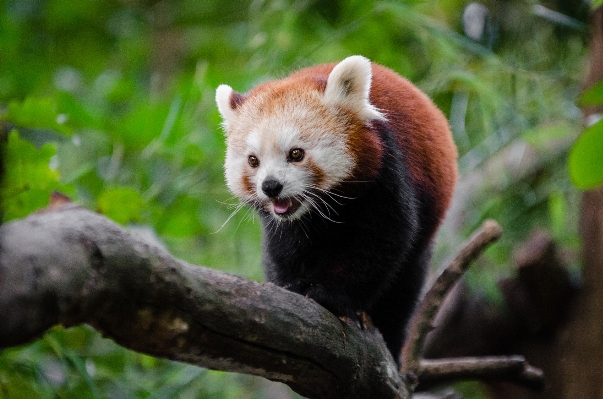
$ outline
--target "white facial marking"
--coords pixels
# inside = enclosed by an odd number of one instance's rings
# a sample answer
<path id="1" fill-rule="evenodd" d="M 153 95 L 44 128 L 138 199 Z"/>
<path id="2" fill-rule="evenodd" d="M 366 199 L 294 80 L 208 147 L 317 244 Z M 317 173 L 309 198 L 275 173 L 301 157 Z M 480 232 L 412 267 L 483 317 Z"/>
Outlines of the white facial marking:
<path id="1" fill-rule="evenodd" d="M 364 57 L 352 56 L 337 64 L 329 75 L 324 93 L 292 84 L 284 90 L 278 84 L 270 85 L 248 97 L 234 111 L 231 107 L 232 88 L 223 84 L 216 92 L 216 100 L 227 131 L 227 150 L 225 166 L 225 173 L 228 186 L 233 193 L 242 199 L 254 202 L 273 214 L 276 219 L 295 219 L 314 208 L 316 196 L 348 178 L 354 169 L 356 162 L 347 146 L 348 142 L 350 123 L 342 109 L 352 113 L 363 122 L 385 118 L 369 101 L 372 73 L 370 61 Z M 277 199 L 269 198 L 261 189 L 263 183 L 268 177 L 276 179 L 283 187 Z M 294 147 L 304 150 L 304 158 L 297 163 L 288 159 L 288 154 Z M 257 167 L 250 166 L 248 160 L 250 154 L 260 161 Z M 283 212 L 290 205 L 292 212 Z"/>
<path id="2" fill-rule="evenodd" d="M 278 220 L 286 219 L 295 220 L 314 207 L 308 199 L 317 200 L 308 192 L 316 194 L 321 191 L 312 185 L 320 184 L 320 189 L 329 189 L 349 176 L 354 166 L 346 146 L 345 125 L 338 124 L 337 115 L 330 115 L 327 108 L 321 104 L 320 93 L 316 92 L 312 97 L 303 101 L 284 101 L 274 112 L 264 113 L 247 109 L 247 102 L 241 109 L 241 115 L 232 123 L 228 138 L 228 146 L 225 167 L 228 186 L 237 196 L 244 198 L 250 194 L 242 181 L 242 175 L 246 173 L 254 187 L 251 195 L 258 199 L 269 212 Z M 268 177 L 275 178 L 284 186 L 278 198 L 289 198 L 292 212 L 283 214 L 276 213 L 273 201 L 261 189 L 263 183 Z M 299 162 L 292 162 L 288 159 L 289 153 L 294 147 L 304 150 L 304 158 Z M 248 163 L 249 154 L 256 156 L 259 161 L 259 167 L 251 168 Z M 322 179 L 319 183 L 315 174 L 317 169 L 321 171 Z"/>

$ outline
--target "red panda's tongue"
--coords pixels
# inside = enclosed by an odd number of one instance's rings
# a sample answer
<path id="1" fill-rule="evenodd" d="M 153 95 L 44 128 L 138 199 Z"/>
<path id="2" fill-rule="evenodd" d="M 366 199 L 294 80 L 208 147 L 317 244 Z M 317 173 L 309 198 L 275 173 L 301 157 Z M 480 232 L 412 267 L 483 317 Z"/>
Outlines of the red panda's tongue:
<path id="1" fill-rule="evenodd" d="M 277 198 L 272 200 L 273 205 L 274 209 L 274 212 L 278 214 L 283 214 L 288 212 L 290 207 L 291 207 L 292 201 L 288 198 Z"/>

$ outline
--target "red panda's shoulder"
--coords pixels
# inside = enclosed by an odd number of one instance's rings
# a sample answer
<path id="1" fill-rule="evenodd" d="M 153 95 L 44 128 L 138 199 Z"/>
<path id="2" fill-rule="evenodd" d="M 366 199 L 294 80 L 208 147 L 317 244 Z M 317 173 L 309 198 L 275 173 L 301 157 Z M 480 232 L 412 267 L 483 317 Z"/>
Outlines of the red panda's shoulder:
<path id="1" fill-rule="evenodd" d="M 370 95 L 370 102 L 384 113 L 390 127 L 397 136 L 399 144 L 405 154 L 411 174 L 423 192 L 429 193 L 435 200 L 435 213 L 442 218 L 452 199 L 457 178 L 457 152 L 447 119 L 429 97 L 406 79 L 389 69 L 376 64 L 372 64 L 372 70 L 373 78 Z"/>

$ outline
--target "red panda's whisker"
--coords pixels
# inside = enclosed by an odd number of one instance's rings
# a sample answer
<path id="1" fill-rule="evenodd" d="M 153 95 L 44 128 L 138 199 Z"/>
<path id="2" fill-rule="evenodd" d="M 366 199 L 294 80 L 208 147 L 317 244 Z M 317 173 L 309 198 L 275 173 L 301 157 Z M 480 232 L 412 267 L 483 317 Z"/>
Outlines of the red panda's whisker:
<path id="1" fill-rule="evenodd" d="M 329 198 L 337 204 L 340 205 L 344 205 L 338 201 L 334 198 L 328 190 L 325 190 L 318 187 L 312 186 L 310 186 L 310 189 L 316 190 L 321 192 L 328 196 Z M 316 193 L 312 193 L 314 196 L 318 196 Z M 309 193 L 312 191 L 306 190 Z"/>
<path id="2" fill-rule="evenodd" d="M 305 220 L 302 219 L 304 218 L 300 218 L 298 222 L 300 224 L 300 228 L 306 237 L 307 238 L 309 239 L 309 237 L 306 231 L 307 227 Z"/>
<path id="3" fill-rule="evenodd" d="M 315 201 L 314 199 L 303 193 L 300 193 L 300 197 L 301 196 L 308 202 L 312 205 L 313 209 L 315 209 L 323 218 L 328 220 L 334 223 L 343 223 L 332 219 L 323 212 Z"/>
<path id="4" fill-rule="evenodd" d="M 313 190 L 320 191 L 320 192 L 325 194 L 326 195 L 332 200 L 339 205 L 345 205 L 345 203 L 343 203 L 337 200 L 334 196 L 342 199 L 353 200 L 357 198 L 355 197 L 349 197 L 339 194 L 336 193 L 331 190 L 322 189 L 322 188 L 315 186 L 308 186 Z"/>
<path id="5" fill-rule="evenodd" d="M 312 189 L 315 189 L 320 191 L 328 195 L 332 198 L 331 195 L 341 198 L 345 199 L 349 199 L 352 200 L 357 198 L 354 197 L 350 197 L 339 194 L 331 190 L 322 189 L 322 188 L 315 186 L 311 186 Z"/>
<path id="6" fill-rule="evenodd" d="M 304 194 L 310 195 L 318 200 L 319 200 L 326 206 L 328 214 L 329 213 L 330 215 L 330 213 L 329 209 L 333 211 L 337 216 L 338 214 L 338 213 L 332 205 L 330 204 L 317 194 L 307 190 L 303 192 L 306 193 Z M 337 204 L 342 205 L 339 202 L 332 198 Z"/>
<path id="7" fill-rule="evenodd" d="M 220 227 L 217 231 L 216 231 L 211 234 L 215 234 L 222 230 L 222 229 L 239 211 L 246 205 L 246 201 L 241 201 L 237 204 L 229 204 L 232 208 L 232 206 L 236 206 L 233 212 L 231 212 L 231 213 L 226 220 Z M 240 221 L 239 224 L 240 226 Z M 237 228 L 238 230 L 238 225 Z"/>

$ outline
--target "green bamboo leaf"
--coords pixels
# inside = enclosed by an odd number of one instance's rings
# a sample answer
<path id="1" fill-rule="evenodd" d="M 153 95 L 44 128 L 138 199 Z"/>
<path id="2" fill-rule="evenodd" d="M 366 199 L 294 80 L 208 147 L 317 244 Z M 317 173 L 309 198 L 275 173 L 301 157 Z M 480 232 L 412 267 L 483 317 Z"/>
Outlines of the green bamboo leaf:
<path id="1" fill-rule="evenodd" d="M 578 187 L 582 189 L 593 189 L 603 184 L 603 120 L 602 120 L 587 128 L 581 136 L 577 139 L 572 148 L 569 155 L 569 172 L 573 183 Z"/>

